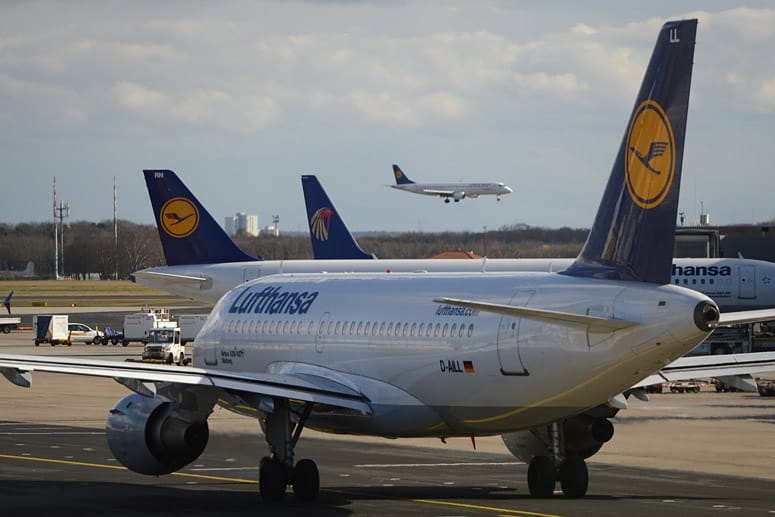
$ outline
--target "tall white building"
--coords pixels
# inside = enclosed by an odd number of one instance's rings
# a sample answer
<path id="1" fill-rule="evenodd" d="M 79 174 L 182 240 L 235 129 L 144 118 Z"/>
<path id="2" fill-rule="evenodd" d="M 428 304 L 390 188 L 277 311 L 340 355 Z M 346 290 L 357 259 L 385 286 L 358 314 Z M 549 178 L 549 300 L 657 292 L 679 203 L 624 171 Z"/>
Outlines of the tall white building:
<path id="1" fill-rule="evenodd" d="M 256 237 L 260 235 L 260 229 L 258 216 L 253 214 L 247 214 L 244 212 L 237 212 L 234 216 L 226 217 L 224 227 L 227 233 L 231 236 L 235 236 L 238 232 L 243 231 L 248 235 Z"/>

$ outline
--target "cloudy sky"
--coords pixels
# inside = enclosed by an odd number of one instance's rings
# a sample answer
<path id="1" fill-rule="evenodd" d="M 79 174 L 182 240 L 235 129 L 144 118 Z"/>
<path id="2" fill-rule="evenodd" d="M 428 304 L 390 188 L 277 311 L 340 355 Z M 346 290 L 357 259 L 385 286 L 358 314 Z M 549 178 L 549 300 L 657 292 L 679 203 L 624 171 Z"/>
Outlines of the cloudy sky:
<path id="1" fill-rule="evenodd" d="M 279 213 L 281 230 L 306 230 L 300 174 L 316 173 L 353 230 L 479 230 L 518 223 L 549 227 L 590 225 L 658 31 L 665 19 L 699 17 L 680 206 L 689 223 L 699 216 L 701 202 L 715 224 L 754 223 L 775 218 L 773 159 L 775 131 L 775 10 L 766 2 L 664 1 L 524 2 L 458 1 L 163 2 L 35 1 L 0 2 L 0 153 L 2 222 L 44 221 L 52 218 L 51 178 L 56 175 L 58 197 L 71 203 L 71 220 L 111 220 L 113 176 L 117 176 L 119 217 L 146 224 L 154 221 L 141 172 L 142 168 L 168 168 L 176 171 L 219 222 L 237 210 L 258 214 L 262 226 Z M 504 181 L 516 191 L 498 202 L 488 197 L 446 205 L 441 200 L 389 190 L 394 162 L 416 181 Z"/>

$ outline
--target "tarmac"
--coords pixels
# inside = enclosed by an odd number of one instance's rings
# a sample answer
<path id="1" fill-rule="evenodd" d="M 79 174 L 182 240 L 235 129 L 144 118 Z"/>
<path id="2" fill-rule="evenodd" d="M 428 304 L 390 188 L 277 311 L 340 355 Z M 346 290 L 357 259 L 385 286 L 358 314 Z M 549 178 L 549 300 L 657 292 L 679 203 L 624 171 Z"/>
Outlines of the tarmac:
<path id="1" fill-rule="evenodd" d="M 321 472 L 321 495 L 315 504 L 297 504 L 290 489 L 283 504 L 264 505 L 257 493 L 258 460 L 267 452 L 257 422 L 217 408 L 210 419 L 210 442 L 202 456 L 176 474 L 154 478 L 129 472 L 113 459 L 105 440 L 104 423 L 109 409 L 129 391 L 110 379 L 34 373 L 30 390 L 0 381 L 0 510 L 3 515 L 172 515 L 176 514 L 349 515 L 644 515 L 775 514 L 775 439 L 775 399 L 748 393 L 719 393 L 707 388 L 697 394 L 653 394 L 647 403 L 630 398 L 630 406 L 614 419 L 616 433 L 612 441 L 588 461 L 591 482 L 587 498 L 566 500 L 558 491 L 550 500 L 533 500 L 527 492 L 526 466 L 510 455 L 498 437 L 477 437 L 475 451 L 469 439 L 409 440 L 332 436 L 305 430 L 297 448 L 297 458 L 314 458 Z M 70 347 L 34 346 L 31 331 L 0 335 L 0 353 L 56 355 L 117 360 L 140 357 L 141 345 L 119 347 L 77 344 Z"/>

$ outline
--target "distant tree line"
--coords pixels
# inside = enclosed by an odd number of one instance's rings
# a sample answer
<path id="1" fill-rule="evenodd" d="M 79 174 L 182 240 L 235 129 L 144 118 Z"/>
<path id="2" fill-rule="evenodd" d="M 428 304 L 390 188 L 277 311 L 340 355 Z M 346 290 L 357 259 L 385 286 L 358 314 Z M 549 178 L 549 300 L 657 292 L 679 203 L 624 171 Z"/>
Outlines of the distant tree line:
<path id="1" fill-rule="evenodd" d="M 567 228 L 549 229 L 518 224 L 484 232 L 402 233 L 371 233 L 358 235 L 357 240 L 365 252 L 374 254 L 379 258 L 425 258 L 449 251 L 465 251 L 493 258 L 572 257 L 577 255 L 589 230 Z M 128 277 L 134 271 L 148 267 L 165 265 L 157 229 L 154 225 L 143 225 L 122 220 L 118 222 L 118 239 L 115 243 L 113 221 L 91 222 L 79 221 L 64 225 L 64 270 L 60 264 L 59 274 L 78 279 L 96 275 L 104 279 Z M 40 223 L 0 224 L 0 271 L 22 271 L 30 260 L 34 263 L 36 276 L 50 278 L 54 276 L 54 223 Z M 269 260 L 313 259 L 309 236 L 305 234 L 255 237 L 240 234 L 235 237 L 236 243 L 247 253 Z"/>
<path id="2" fill-rule="evenodd" d="M 114 226 L 112 221 L 94 222 L 79 221 L 64 225 L 64 232 L 59 237 L 63 244 L 63 262 L 59 267 L 59 275 L 80 279 L 97 274 L 101 279 L 124 278 L 137 269 L 163 264 L 164 260 L 156 227 L 151 225 L 142 225 L 119 219 L 117 226 L 118 240 L 114 239 Z M 36 277 L 53 278 L 55 270 L 54 261 L 54 223 L 24 223 L 13 225 L 0 223 L 0 269 L 6 278 L 12 276 L 6 271 L 22 271 L 30 260 L 34 263 Z"/>

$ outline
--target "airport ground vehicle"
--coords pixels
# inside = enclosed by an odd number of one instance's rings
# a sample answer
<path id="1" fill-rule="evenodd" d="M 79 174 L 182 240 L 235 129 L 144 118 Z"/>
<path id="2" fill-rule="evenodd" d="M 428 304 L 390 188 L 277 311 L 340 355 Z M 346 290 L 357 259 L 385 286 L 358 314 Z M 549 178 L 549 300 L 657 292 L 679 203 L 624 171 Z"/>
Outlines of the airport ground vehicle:
<path id="1" fill-rule="evenodd" d="M 173 322 L 162 322 L 160 327 L 154 328 L 149 331 L 147 339 L 142 356 L 143 362 L 162 362 L 166 364 L 174 364 L 183 365 L 189 362 L 185 356 L 185 348 L 181 341 L 181 329 Z"/>
<path id="2" fill-rule="evenodd" d="M 123 332 L 119 332 L 107 325 L 104 332 L 103 345 L 107 345 L 109 343 L 116 346 L 120 341 L 124 347 L 129 343 L 124 341 L 124 336 Z"/>
<path id="3" fill-rule="evenodd" d="M 17 317 L 0 317 L 0 332 L 7 334 L 19 327 L 21 323 L 21 318 Z"/>
<path id="4" fill-rule="evenodd" d="M 83 323 L 68 323 L 67 327 L 69 335 L 68 338 L 70 342 L 82 342 L 88 344 L 96 344 L 94 345 L 104 344 L 104 332 L 94 329 Z"/>
<path id="5" fill-rule="evenodd" d="M 36 347 L 43 343 L 49 343 L 53 346 L 61 344 L 71 345 L 68 327 L 69 320 L 68 315 L 33 315 L 33 321 L 34 343 Z"/>
<path id="6" fill-rule="evenodd" d="M 208 318 L 209 314 L 190 314 L 188 315 L 179 315 L 178 322 L 181 334 L 181 344 L 185 345 L 189 342 L 193 342 L 197 335 Z"/>
<path id="7" fill-rule="evenodd" d="M 146 308 L 137 313 L 126 315 L 124 321 L 122 345 L 127 346 L 129 342 L 141 342 L 145 344 L 147 341 L 149 331 L 154 328 L 159 327 L 161 322 L 168 322 L 171 318 L 168 309 L 164 308 Z"/>

